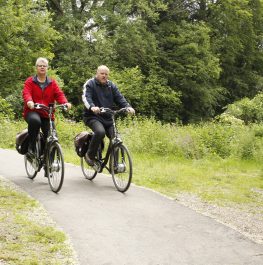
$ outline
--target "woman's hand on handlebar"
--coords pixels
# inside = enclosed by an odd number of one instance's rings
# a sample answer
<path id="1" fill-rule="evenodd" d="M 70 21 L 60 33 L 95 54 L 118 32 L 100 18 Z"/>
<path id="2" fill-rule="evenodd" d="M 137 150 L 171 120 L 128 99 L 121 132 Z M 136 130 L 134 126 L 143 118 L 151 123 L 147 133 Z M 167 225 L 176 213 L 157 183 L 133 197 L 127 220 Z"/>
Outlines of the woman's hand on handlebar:
<path id="1" fill-rule="evenodd" d="M 49 107 L 45 105 L 39 103 L 35 103 L 32 101 L 28 101 L 27 104 L 28 108 L 32 109 L 36 108 L 37 109 L 44 109 L 48 110 Z M 72 107 L 71 103 L 67 103 L 69 102 L 65 103 L 61 105 L 59 105 L 59 107 L 63 107 L 64 110 L 68 110 Z"/>
<path id="2" fill-rule="evenodd" d="M 67 102 L 66 104 L 65 102 L 65 106 L 67 107 L 67 110 L 71 109 L 72 106 L 71 103 Z"/>
<path id="3" fill-rule="evenodd" d="M 30 109 L 34 109 L 34 102 L 32 101 L 28 101 L 27 104 L 28 108 Z"/>

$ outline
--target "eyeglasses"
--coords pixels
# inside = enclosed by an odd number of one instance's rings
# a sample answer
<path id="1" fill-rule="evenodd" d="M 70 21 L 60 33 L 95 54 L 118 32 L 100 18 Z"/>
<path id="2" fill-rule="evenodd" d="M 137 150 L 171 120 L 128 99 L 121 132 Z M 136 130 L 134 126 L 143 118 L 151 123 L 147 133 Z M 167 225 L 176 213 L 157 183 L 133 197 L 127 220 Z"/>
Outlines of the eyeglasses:
<path id="1" fill-rule="evenodd" d="M 45 68 L 49 66 L 46 65 L 37 65 L 37 67 L 43 68 L 41 67 Z"/>

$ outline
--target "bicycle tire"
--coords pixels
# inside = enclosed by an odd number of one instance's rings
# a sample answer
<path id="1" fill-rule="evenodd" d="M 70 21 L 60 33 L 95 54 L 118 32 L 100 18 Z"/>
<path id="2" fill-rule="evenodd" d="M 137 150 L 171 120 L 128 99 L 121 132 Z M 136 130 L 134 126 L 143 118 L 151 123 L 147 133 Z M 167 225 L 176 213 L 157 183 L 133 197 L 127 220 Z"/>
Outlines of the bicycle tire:
<path id="1" fill-rule="evenodd" d="M 26 153 L 24 156 L 24 159 L 25 167 L 28 178 L 33 179 L 35 178 L 41 167 L 41 165 L 37 164 L 36 163 L 36 158 L 34 158 L 30 159 L 27 155 Z M 40 152 L 41 148 L 40 143 L 37 137 L 36 146 L 36 153 L 39 157 L 40 156 Z M 35 162 L 35 166 L 34 164 Z"/>
<path id="2" fill-rule="evenodd" d="M 85 158 L 87 154 L 87 152 L 84 157 L 81 157 L 81 166 L 82 172 L 86 179 L 91 180 L 93 180 L 96 176 L 98 172 L 92 167 L 94 166 L 90 166 Z"/>
<path id="3" fill-rule="evenodd" d="M 130 186 L 132 178 L 132 160 L 129 152 L 127 148 L 127 147 L 122 144 L 119 144 L 113 148 L 110 161 L 110 168 L 113 181 L 115 186 L 118 191 L 122 192 L 126 192 Z"/>
<path id="4" fill-rule="evenodd" d="M 28 158 L 26 154 L 25 153 L 24 158 L 25 167 L 28 178 L 33 179 L 35 178 L 38 172 L 33 166 L 33 162 Z"/>
<path id="5" fill-rule="evenodd" d="M 58 142 L 53 142 L 48 148 L 46 156 L 46 168 L 48 180 L 51 190 L 56 193 L 59 192 L 62 187 L 64 179 L 64 169 L 65 171 L 64 164 L 64 159 L 61 146 Z"/>

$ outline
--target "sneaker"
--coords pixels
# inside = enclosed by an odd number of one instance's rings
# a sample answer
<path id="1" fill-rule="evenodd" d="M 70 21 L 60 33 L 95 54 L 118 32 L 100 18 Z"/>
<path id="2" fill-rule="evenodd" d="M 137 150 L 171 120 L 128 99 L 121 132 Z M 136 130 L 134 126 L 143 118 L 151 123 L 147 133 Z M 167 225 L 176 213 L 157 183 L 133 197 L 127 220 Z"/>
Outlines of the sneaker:
<path id="1" fill-rule="evenodd" d="M 32 162 L 35 156 L 35 154 L 30 150 L 28 150 L 28 152 L 26 154 L 27 159 L 31 162 Z"/>
<path id="2" fill-rule="evenodd" d="M 46 164 L 43 165 L 44 173 L 44 177 L 47 178 L 48 178 L 48 174 Z M 51 179 L 52 175 L 50 172 L 50 177 Z"/>
<path id="3" fill-rule="evenodd" d="M 86 154 L 85 157 L 85 159 L 89 166 L 94 166 L 94 162 L 96 162 L 94 160 L 90 158 L 88 154 Z"/>

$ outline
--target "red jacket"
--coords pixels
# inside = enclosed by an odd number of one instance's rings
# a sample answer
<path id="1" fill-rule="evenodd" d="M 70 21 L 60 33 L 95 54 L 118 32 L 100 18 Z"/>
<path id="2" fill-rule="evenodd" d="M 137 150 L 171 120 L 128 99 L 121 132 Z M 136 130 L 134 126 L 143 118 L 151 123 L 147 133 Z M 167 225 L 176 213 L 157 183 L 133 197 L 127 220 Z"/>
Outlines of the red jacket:
<path id="1" fill-rule="evenodd" d="M 24 108 L 23 113 L 24 119 L 29 111 L 34 111 L 39 113 L 41 117 L 48 118 L 48 114 L 45 111 L 41 110 L 34 109 L 32 110 L 27 107 L 27 102 L 29 101 L 33 101 L 34 103 L 38 103 L 43 104 L 49 107 L 49 103 L 53 103 L 58 102 L 59 104 L 63 104 L 68 102 L 63 92 L 59 87 L 56 81 L 52 79 L 48 78 L 47 77 L 47 82 L 46 87 L 42 90 L 38 83 L 36 75 L 35 76 L 27 78 L 27 79 L 24 84 L 23 93 L 22 91 L 24 102 Z M 54 119 L 54 114 L 53 112 L 52 119 Z"/>

